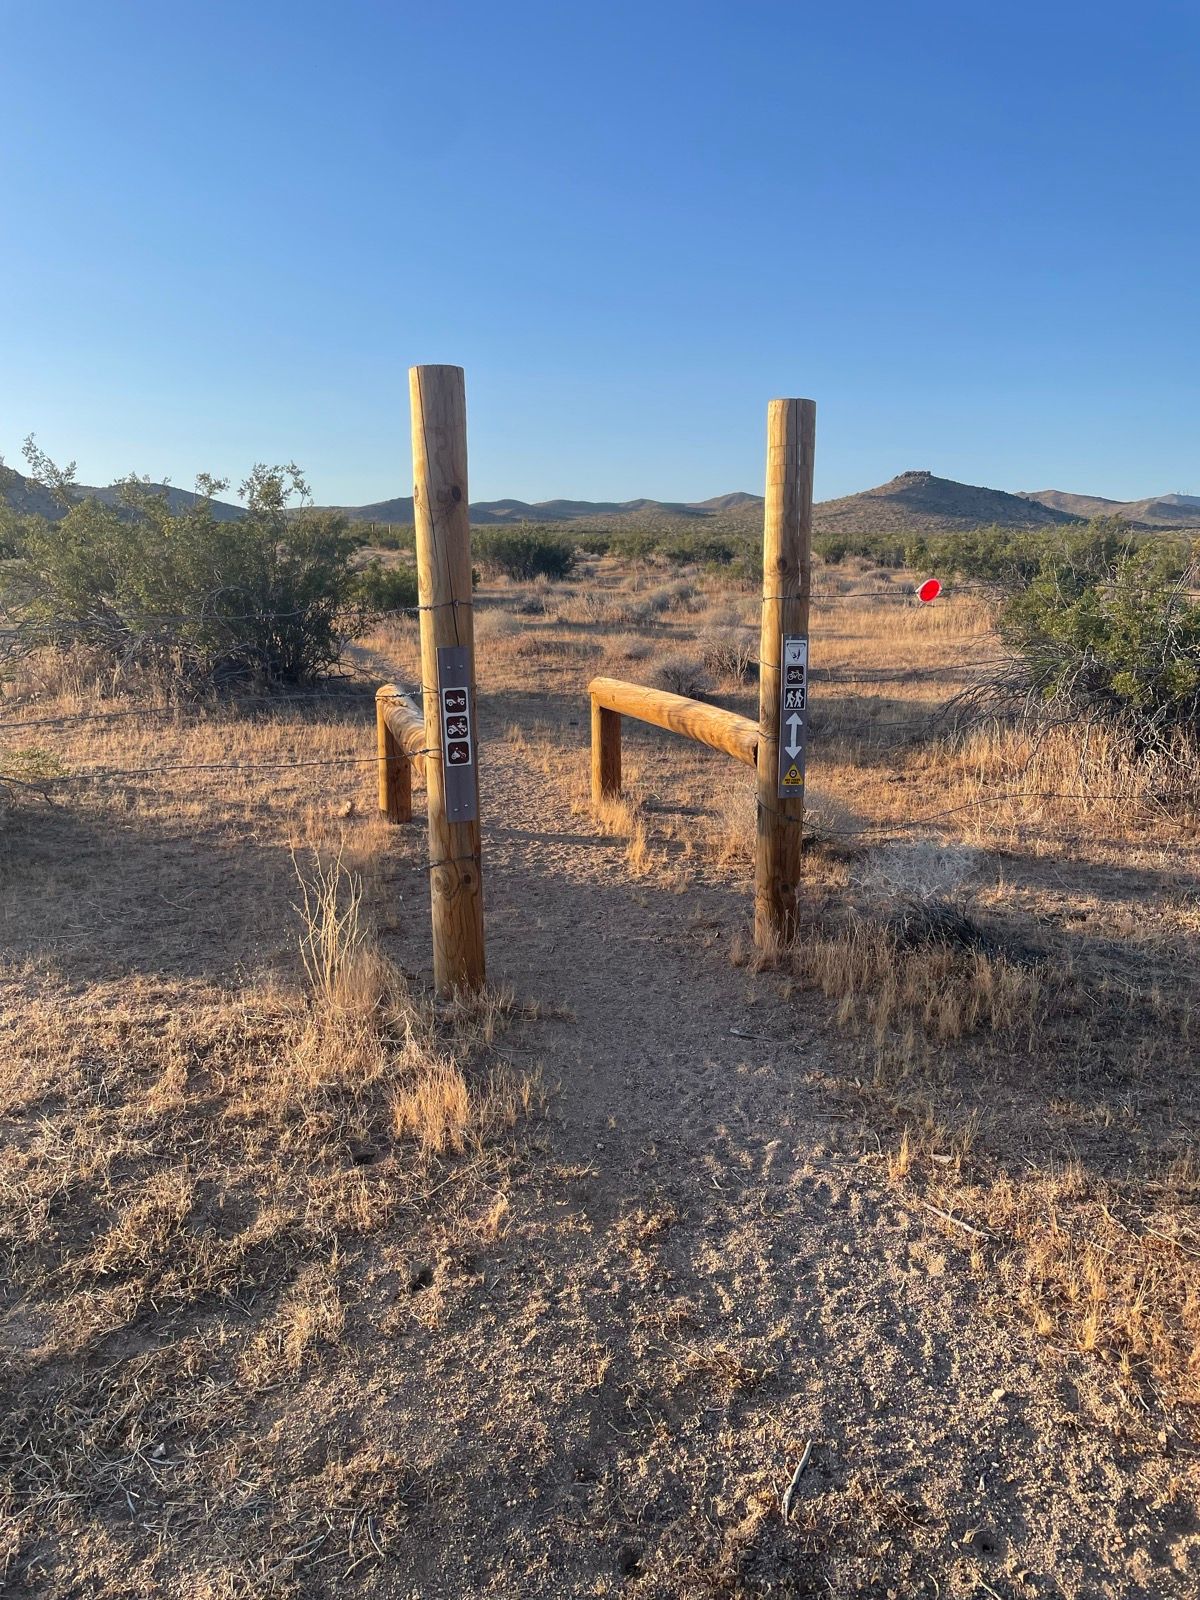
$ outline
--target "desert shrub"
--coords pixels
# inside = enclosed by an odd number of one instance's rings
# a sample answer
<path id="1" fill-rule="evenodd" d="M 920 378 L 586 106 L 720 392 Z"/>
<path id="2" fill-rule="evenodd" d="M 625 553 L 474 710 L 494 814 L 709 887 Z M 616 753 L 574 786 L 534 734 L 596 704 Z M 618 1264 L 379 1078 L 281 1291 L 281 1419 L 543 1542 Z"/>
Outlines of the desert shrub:
<path id="1" fill-rule="evenodd" d="M 612 554 L 631 560 L 645 560 L 655 554 L 658 544 L 657 535 L 645 530 L 636 529 L 612 533 L 609 542 L 609 549 Z"/>
<path id="2" fill-rule="evenodd" d="M 542 576 L 553 579 L 565 578 L 575 566 L 576 548 L 562 534 L 534 524 L 524 524 L 510 528 L 488 528 L 474 534 L 474 552 L 482 569 L 487 573 L 503 575 L 520 581 Z"/>
<path id="3" fill-rule="evenodd" d="M 355 595 L 364 607 L 373 612 L 388 612 L 409 609 L 418 604 L 418 589 L 416 569 L 406 566 L 385 567 L 377 557 L 358 569 L 355 575 Z"/>
<path id="4" fill-rule="evenodd" d="M 756 674 L 757 643 L 753 631 L 747 628 L 726 627 L 717 629 L 703 637 L 700 642 L 701 658 L 704 668 L 716 678 L 744 682 Z"/>
<path id="5" fill-rule="evenodd" d="M 643 661 L 652 654 L 655 648 L 654 640 L 638 633 L 624 633 L 610 640 L 609 650 L 613 656 L 624 661 Z"/>
<path id="6" fill-rule="evenodd" d="M 1170 552 L 1148 545 L 1138 550 L 1123 550 L 1108 564 L 1096 550 L 1045 571 L 1007 601 L 997 618 L 1000 634 L 1015 654 L 1016 686 L 1043 701 L 1055 702 L 1072 713 L 1108 720 L 1128 730 L 1137 750 L 1166 749 L 1179 735 L 1193 741 L 1200 737 L 1200 606 Z"/>
<path id="7" fill-rule="evenodd" d="M 703 698 L 712 691 L 713 686 L 711 678 L 700 659 L 685 652 L 677 652 L 661 658 L 654 667 L 653 678 L 655 686 L 674 693 L 697 699 Z"/>
<path id="8" fill-rule="evenodd" d="M 738 552 L 739 542 L 729 535 L 695 532 L 688 530 L 664 539 L 659 546 L 661 553 L 672 563 L 678 565 L 694 564 L 701 565 L 727 566 Z"/>
<path id="9" fill-rule="evenodd" d="M 695 585 L 684 578 L 663 584 L 648 592 L 644 597 L 644 604 L 652 614 L 661 614 L 675 610 L 692 610 L 699 599 Z"/>
<path id="10" fill-rule="evenodd" d="M 1042 573 L 1065 568 L 1082 572 L 1109 572 L 1124 552 L 1150 545 L 1180 573 L 1192 558 L 1187 539 L 1132 531 L 1120 518 L 1100 517 L 1085 525 L 1032 529 L 993 527 L 946 533 L 839 533 L 814 536 L 813 549 L 828 562 L 835 565 L 855 556 L 887 569 L 901 568 L 1012 588 L 1030 583 Z"/>
<path id="11" fill-rule="evenodd" d="M 835 533 L 814 535 L 812 543 L 813 551 L 832 564 L 840 564 L 849 557 L 859 557 L 889 568 L 898 568 L 907 565 L 905 543 L 903 536 L 875 533 L 856 534 Z"/>
<path id="12" fill-rule="evenodd" d="M 568 536 L 577 549 L 585 553 L 600 556 L 608 553 L 612 546 L 614 536 L 607 530 L 583 527 L 581 528 L 572 528 Z"/>
<path id="13" fill-rule="evenodd" d="M 240 487 L 248 507 L 243 518 L 222 522 L 213 515 L 211 497 L 226 485 L 202 478 L 202 498 L 184 511 L 172 511 L 167 498 L 136 478 L 123 482 L 118 504 L 71 500 L 69 473 L 50 477 L 70 507 L 60 522 L 28 519 L 22 529 L 20 555 L 0 575 L 5 603 L 16 620 L 17 649 L 87 644 L 115 664 L 150 666 L 174 675 L 211 682 L 251 676 L 268 683 L 304 683 L 336 665 L 353 622 L 356 577 L 350 565 L 354 544 L 341 517 L 290 508 L 289 500 L 309 498 L 298 468 L 259 466 Z"/>
<path id="14" fill-rule="evenodd" d="M 415 526 L 410 524 L 368 522 L 351 524 L 351 530 L 360 546 L 395 551 L 406 550 L 415 551 Z"/>

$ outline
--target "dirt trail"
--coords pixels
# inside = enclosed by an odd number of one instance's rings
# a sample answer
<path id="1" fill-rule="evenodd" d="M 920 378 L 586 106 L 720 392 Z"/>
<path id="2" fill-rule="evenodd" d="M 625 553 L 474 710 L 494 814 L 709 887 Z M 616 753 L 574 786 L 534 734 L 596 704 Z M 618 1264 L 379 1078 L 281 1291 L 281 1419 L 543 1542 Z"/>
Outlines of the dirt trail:
<path id="1" fill-rule="evenodd" d="M 1185 1596 L 1200 1582 L 1200 1543 L 1149 1414 L 1136 1410 L 1098 1364 L 1055 1351 L 988 1299 L 989 1285 L 971 1272 L 971 1241 L 923 1212 L 917 1198 L 890 1184 L 879 1149 L 806 1073 L 835 1066 L 844 1042 L 775 976 L 753 976 L 729 962 L 729 943 L 748 918 L 745 894 L 701 870 L 685 894 L 631 879 L 623 848 L 564 807 L 561 786 L 501 741 L 489 744 L 484 803 L 490 977 L 568 1015 L 517 1027 L 513 1054 L 542 1068 L 553 1098 L 510 1202 L 506 1232 L 473 1255 L 446 1250 L 394 1341 L 387 1382 L 380 1381 L 378 1343 L 362 1340 L 361 1393 L 342 1392 L 348 1428 L 414 1463 L 412 1584 L 386 1592 L 416 1596 L 714 1595 Z M 809 1439 L 812 1453 L 785 1527 L 778 1498 Z M 401 955 L 420 962 L 420 891 Z M 419 848 L 410 836 L 396 846 L 397 879 Z M 380 1281 L 379 1316 L 395 1284 Z"/>

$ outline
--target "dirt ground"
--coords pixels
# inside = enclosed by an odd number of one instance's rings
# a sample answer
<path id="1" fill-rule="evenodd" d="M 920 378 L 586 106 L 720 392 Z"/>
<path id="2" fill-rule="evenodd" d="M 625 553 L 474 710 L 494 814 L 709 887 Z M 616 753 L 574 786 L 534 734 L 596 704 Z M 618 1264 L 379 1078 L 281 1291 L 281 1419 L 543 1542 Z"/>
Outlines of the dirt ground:
<path id="1" fill-rule="evenodd" d="M 374 815 L 371 766 L 132 780 L 9 817 L 3 844 L 4 1261 L 6 1531 L 0 1592 L 17 1596 L 618 1596 L 1175 1597 L 1200 1589 L 1196 1344 L 1200 1250 L 1191 957 L 1200 892 L 1193 836 L 1169 823 L 1134 845 L 1085 807 L 1010 808 L 921 833 L 973 883 L 972 914 L 1009 955 L 893 950 L 887 971 L 840 909 L 926 861 L 910 833 L 863 836 L 854 829 L 958 802 L 984 757 L 843 734 L 831 703 L 800 949 L 762 963 L 750 951 L 746 832 L 751 776 L 715 754 L 626 725 L 627 813 L 597 821 L 586 804 L 586 675 L 621 663 L 621 645 L 584 584 L 546 614 L 495 630 L 480 702 L 490 1007 L 463 1016 L 431 1012 L 422 828 L 387 829 Z M 330 1040 L 299 968 L 296 875 L 315 851 L 361 876 L 372 947 L 405 991 L 381 1050 L 343 1022 Z M 264 762 L 372 751 L 368 702 L 71 734 L 79 766 L 137 765 L 151 752 Z M 403 674 L 413 660 L 411 629 L 359 652 L 363 685 Z M 453 1060 L 472 1099 L 459 1120 L 411 1107 Z M 875 723 L 899 722 L 949 687 L 923 681 L 873 701 Z M 921 660 L 953 663 L 965 635 L 929 633 Z M 677 607 L 671 636 L 691 640 L 699 624 Z M 847 623 L 847 661 L 864 659 Z"/>

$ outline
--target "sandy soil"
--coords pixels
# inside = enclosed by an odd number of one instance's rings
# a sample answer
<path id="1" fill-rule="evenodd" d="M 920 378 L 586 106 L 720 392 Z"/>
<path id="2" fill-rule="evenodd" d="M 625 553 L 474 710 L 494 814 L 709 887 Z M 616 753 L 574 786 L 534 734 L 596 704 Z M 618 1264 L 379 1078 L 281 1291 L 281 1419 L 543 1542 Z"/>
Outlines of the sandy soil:
<path id="1" fill-rule="evenodd" d="M 493 742 L 485 775 L 487 890 L 491 977 L 570 1015 L 525 1025 L 516 1046 L 554 1088 L 547 1121 L 512 1191 L 505 1235 L 469 1268 L 445 1262 L 422 1295 L 435 1302 L 391 1335 L 386 1381 L 380 1382 L 378 1328 L 394 1289 L 386 1274 L 355 1315 L 356 1363 L 338 1374 L 347 1446 L 394 1450 L 413 1465 L 412 1573 L 379 1580 L 378 1594 L 477 1595 L 1191 1595 L 1200 1583 L 1200 1539 L 1174 1441 L 1093 1362 L 1055 1350 L 999 1306 L 970 1269 L 971 1239 L 889 1182 L 877 1140 L 820 1087 L 843 1048 L 811 1001 L 789 997 L 781 979 L 732 966 L 727 945 L 747 916 L 743 895 L 713 872 L 684 896 L 630 881 L 620 846 L 564 810 L 561 785 Z M 785 1525 L 779 1499 L 810 1440 L 812 1449 Z M 419 961 L 421 919 L 396 954 Z M 420 856 L 412 837 L 395 842 L 396 863 Z"/>

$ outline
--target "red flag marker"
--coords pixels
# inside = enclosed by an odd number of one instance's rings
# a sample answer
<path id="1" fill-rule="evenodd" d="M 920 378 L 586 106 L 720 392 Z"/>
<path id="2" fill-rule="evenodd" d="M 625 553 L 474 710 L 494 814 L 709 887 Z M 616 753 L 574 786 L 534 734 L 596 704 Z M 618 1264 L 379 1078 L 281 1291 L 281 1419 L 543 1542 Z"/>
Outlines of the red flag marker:
<path id="1" fill-rule="evenodd" d="M 917 592 L 918 597 L 922 603 L 930 603 L 942 593 L 942 582 L 936 578 L 930 578 L 922 583 Z"/>

